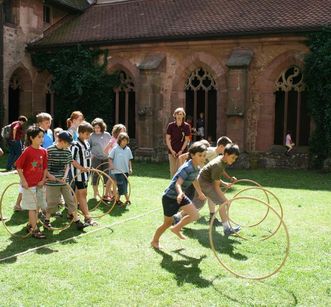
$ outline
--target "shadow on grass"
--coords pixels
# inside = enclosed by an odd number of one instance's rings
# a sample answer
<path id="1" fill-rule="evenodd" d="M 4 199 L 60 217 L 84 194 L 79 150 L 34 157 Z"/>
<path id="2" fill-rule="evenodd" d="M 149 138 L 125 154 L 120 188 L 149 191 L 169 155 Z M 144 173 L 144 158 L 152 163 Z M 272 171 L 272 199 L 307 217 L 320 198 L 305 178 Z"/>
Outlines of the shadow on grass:
<path id="1" fill-rule="evenodd" d="M 235 252 L 234 251 L 234 245 L 241 244 L 239 241 L 235 240 L 230 237 L 226 237 L 215 231 L 213 233 L 214 244 L 216 252 L 223 254 L 228 254 L 232 258 L 242 261 L 249 259 L 245 255 Z M 184 228 L 183 233 L 190 238 L 197 239 L 199 243 L 203 246 L 207 248 L 211 248 L 209 238 L 209 229 L 198 229 Z M 223 229 L 220 226 L 219 229 Z"/>
<path id="2" fill-rule="evenodd" d="M 165 269 L 169 272 L 173 274 L 178 286 L 182 286 L 186 283 L 190 283 L 193 284 L 199 288 L 205 288 L 210 286 L 213 284 L 209 280 L 205 279 L 200 276 L 201 270 L 199 267 L 200 262 L 207 256 L 205 255 L 201 256 L 200 258 L 196 258 L 186 255 L 182 253 L 183 249 L 172 251 L 183 258 L 180 260 L 174 260 L 173 256 L 166 253 L 164 251 L 155 249 L 156 252 L 162 256 L 162 260 L 161 261 L 160 266 Z"/>
<path id="3" fill-rule="evenodd" d="M 91 216 L 99 216 L 102 214 L 107 214 L 113 216 L 121 216 L 127 212 L 129 212 L 128 208 L 121 207 L 117 205 L 116 204 L 112 210 L 111 208 L 113 205 L 113 203 L 101 202 L 99 206 L 98 206 L 96 210 L 90 211 Z M 89 201 L 88 199 L 88 204 L 89 208 L 94 208 L 96 204 L 96 200 L 94 199 L 90 199 Z"/>

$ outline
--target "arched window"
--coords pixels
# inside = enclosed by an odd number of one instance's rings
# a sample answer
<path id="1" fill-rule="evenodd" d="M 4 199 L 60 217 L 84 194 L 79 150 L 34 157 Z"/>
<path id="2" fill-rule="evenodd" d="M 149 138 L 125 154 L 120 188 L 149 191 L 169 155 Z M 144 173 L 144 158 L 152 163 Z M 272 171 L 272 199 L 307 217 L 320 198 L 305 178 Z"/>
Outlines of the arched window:
<path id="1" fill-rule="evenodd" d="M 20 114 L 20 101 L 21 91 L 22 87 L 21 82 L 18 77 L 19 76 L 13 75 L 11 79 L 10 79 L 8 95 L 8 118 L 9 122 L 12 122 L 16 120 Z"/>
<path id="2" fill-rule="evenodd" d="M 124 71 L 120 71 L 120 78 L 121 84 L 118 88 L 114 89 L 115 101 L 113 113 L 113 118 L 115 118 L 115 122 L 111 124 L 116 124 L 120 123 L 125 125 L 129 134 L 130 138 L 135 138 L 135 120 L 136 116 L 135 107 L 135 88 L 134 83 L 131 77 L 127 75 Z"/>
<path id="3" fill-rule="evenodd" d="M 217 126 L 216 122 L 217 108 L 217 94 L 215 82 L 212 76 L 202 68 L 199 68 L 192 72 L 185 84 L 186 96 L 186 109 L 187 119 L 192 118 L 193 127 L 199 129 L 202 125 L 204 135 L 198 135 L 198 139 L 202 138 L 209 139 L 216 142 L 216 130 Z"/>
<path id="4" fill-rule="evenodd" d="M 308 143 L 310 132 L 310 118 L 308 114 L 307 102 L 304 90 L 305 90 L 305 85 L 303 81 L 303 76 L 300 68 L 296 66 L 292 66 L 282 73 L 275 84 L 275 114 L 274 137 L 274 143 L 277 145 L 284 145 L 285 140 L 285 136 L 288 131 L 291 133 L 292 139 L 297 145 L 308 145 Z"/>

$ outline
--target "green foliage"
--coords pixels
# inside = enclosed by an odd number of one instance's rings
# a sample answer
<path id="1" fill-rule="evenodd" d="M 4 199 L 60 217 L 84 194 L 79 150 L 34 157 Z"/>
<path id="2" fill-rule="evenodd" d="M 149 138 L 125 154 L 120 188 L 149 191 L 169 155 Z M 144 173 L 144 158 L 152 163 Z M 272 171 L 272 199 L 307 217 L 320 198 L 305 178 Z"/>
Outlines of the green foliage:
<path id="1" fill-rule="evenodd" d="M 308 101 L 312 117 L 316 125 L 314 133 L 311 139 L 310 146 L 313 159 L 313 165 L 316 167 L 321 167 L 324 160 L 331 156 L 331 28 L 326 28 L 325 30 L 311 35 L 308 42 L 311 52 L 306 56 L 304 73 L 305 79 L 308 89 Z"/>
<path id="2" fill-rule="evenodd" d="M 33 64 L 41 70 L 46 70 L 53 76 L 52 87 L 55 93 L 55 123 L 60 120 L 59 124 L 64 125 L 65 121 L 70 115 L 72 111 L 78 110 L 82 111 L 88 121 L 92 120 L 96 117 L 103 117 L 109 126 L 113 124 L 113 115 L 114 105 L 113 88 L 119 84 L 118 74 L 107 74 L 106 68 L 107 64 L 107 51 L 88 48 L 79 45 L 71 47 L 48 51 L 37 51 L 32 54 L 32 58 Z"/>

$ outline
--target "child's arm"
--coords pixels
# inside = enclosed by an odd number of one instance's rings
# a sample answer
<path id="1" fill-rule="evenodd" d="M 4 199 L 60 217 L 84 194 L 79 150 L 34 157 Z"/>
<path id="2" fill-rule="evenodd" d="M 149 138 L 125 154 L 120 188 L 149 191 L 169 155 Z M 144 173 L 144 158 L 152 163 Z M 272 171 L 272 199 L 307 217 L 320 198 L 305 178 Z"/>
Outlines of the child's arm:
<path id="1" fill-rule="evenodd" d="M 180 166 L 184 164 L 187 159 L 189 155 L 189 153 L 183 153 L 185 154 L 181 154 L 178 159 L 178 166 Z"/>
<path id="2" fill-rule="evenodd" d="M 48 174 L 48 170 L 49 169 L 45 168 L 43 174 L 43 176 L 42 180 L 38 182 L 37 186 L 40 187 L 41 187 L 45 184 L 46 178 Z"/>
<path id="3" fill-rule="evenodd" d="M 205 194 L 202 191 L 198 180 L 197 179 L 193 181 L 193 185 L 195 189 L 198 194 L 199 199 L 201 200 L 205 200 L 206 198 Z"/>
<path id="4" fill-rule="evenodd" d="M 129 173 L 131 176 L 132 172 L 132 164 L 130 159 L 129 161 Z"/>
<path id="5" fill-rule="evenodd" d="M 225 198 L 226 200 L 226 198 L 220 187 L 221 186 L 221 182 L 223 181 L 220 180 L 217 180 L 213 181 L 213 187 L 215 191 L 218 195 L 221 198 Z"/>
<path id="6" fill-rule="evenodd" d="M 177 203 L 180 204 L 185 194 L 184 193 L 182 190 L 182 185 L 184 181 L 181 177 L 179 177 L 176 182 L 175 187 L 178 195 L 177 196 Z"/>
<path id="7" fill-rule="evenodd" d="M 238 181 L 237 180 L 237 178 L 233 176 L 231 177 L 225 170 L 223 173 L 223 176 L 232 182 Z"/>
<path id="8" fill-rule="evenodd" d="M 113 164 L 113 159 L 111 158 L 108 159 L 109 163 L 109 169 L 112 170 L 114 169 Z"/>
<path id="9" fill-rule="evenodd" d="M 28 189 L 28 184 L 23 174 L 23 169 L 19 169 L 18 167 L 17 171 L 20 178 L 21 184 L 23 188 Z"/>
<path id="10" fill-rule="evenodd" d="M 88 169 L 82 166 L 75 160 L 73 160 L 72 163 L 73 166 L 82 172 L 88 172 Z"/>

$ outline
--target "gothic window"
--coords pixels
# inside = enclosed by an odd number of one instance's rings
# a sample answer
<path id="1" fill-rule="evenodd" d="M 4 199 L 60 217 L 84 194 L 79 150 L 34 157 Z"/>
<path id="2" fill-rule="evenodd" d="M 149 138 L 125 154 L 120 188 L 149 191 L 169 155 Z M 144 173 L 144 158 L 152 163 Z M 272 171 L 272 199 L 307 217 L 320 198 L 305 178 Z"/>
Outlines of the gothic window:
<path id="1" fill-rule="evenodd" d="M 50 24 L 51 22 L 51 8 L 49 6 L 45 5 L 43 5 L 43 22 L 47 24 Z"/>
<path id="2" fill-rule="evenodd" d="M 298 145 L 308 145 L 308 143 L 310 132 L 310 119 L 308 112 L 307 102 L 305 92 L 305 85 L 303 81 L 303 76 L 300 68 L 296 66 L 292 66 L 282 73 L 275 84 L 275 114 L 274 137 L 274 143 L 278 145 L 283 145 L 285 142 L 285 137 L 287 132 L 291 132 L 292 140 Z"/>
<path id="3" fill-rule="evenodd" d="M 20 81 L 17 76 L 14 75 L 11 79 L 9 84 L 8 101 L 8 116 L 9 122 L 12 122 L 16 120 L 20 114 L 20 99 L 21 89 L 22 87 Z"/>
<path id="4" fill-rule="evenodd" d="M 197 139 L 205 138 L 216 142 L 216 133 L 217 123 L 216 119 L 217 111 L 217 96 L 216 85 L 214 80 L 210 73 L 206 71 L 202 68 L 198 68 L 190 75 L 185 84 L 186 98 L 186 107 L 187 121 L 190 122 L 192 118 L 192 126 L 197 129 Z"/>
<path id="5" fill-rule="evenodd" d="M 124 71 L 120 71 L 120 79 L 121 83 L 119 87 L 114 90 L 115 102 L 114 107 L 112 114 L 115 121 L 113 124 L 116 124 L 120 123 L 125 125 L 130 138 L 135 138 L 135 120 L 136 116 L 135 105 L 135 88 L 134 83 L 131 77 L 127 75 Z"/>
<path id="6" fill-rule="evenodd" d="M 3 3 L 3 7 L 4 19 L 5 23 L 14 24 L 18 24 L 17 15 L 17 5 L 16 1 L 12 0 L 5 0 Z"/>

